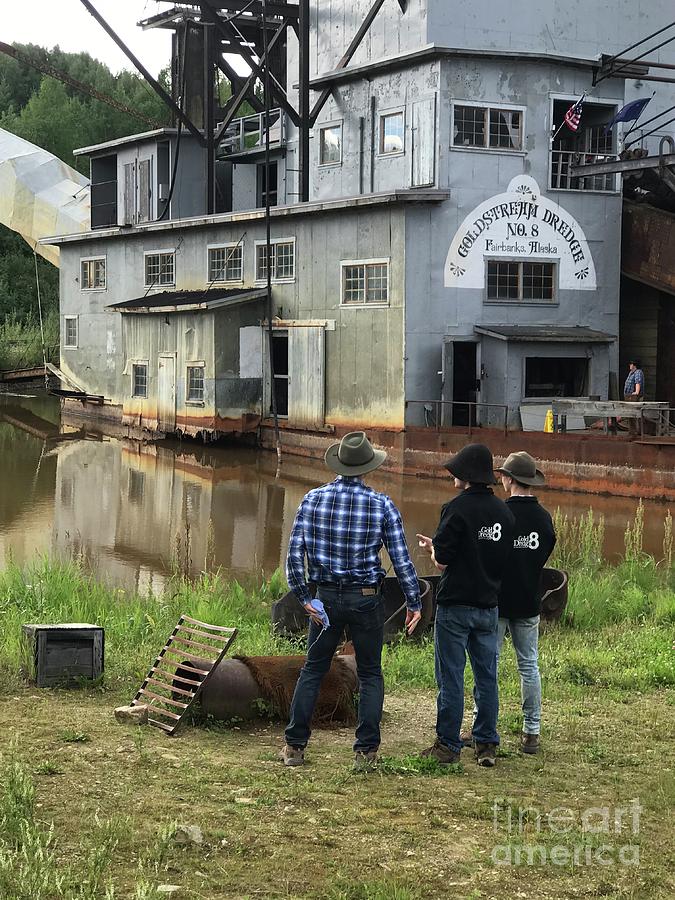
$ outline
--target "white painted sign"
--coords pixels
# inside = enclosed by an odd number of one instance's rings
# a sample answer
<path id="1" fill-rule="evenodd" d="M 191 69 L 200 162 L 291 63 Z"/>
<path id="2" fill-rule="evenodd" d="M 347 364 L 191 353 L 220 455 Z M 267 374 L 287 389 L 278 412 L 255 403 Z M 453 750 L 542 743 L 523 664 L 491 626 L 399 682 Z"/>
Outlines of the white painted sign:
<path id="1" fill-rule="evenodd" d="M 536 181 L 531 176 L 521 175 L 511 181 L 506 192 L 492 197 L 477 207 L 464 219 L 451 244 L 445 264 L 445 286 L 450 287 L 485 288 L 486 259 L 551 261 L 559 263 L 558 283 L 559 289 L 590 290 L 596 289 L 596 273 L 591 253 L 585 235 L 578 222 L 564 208 L 541 195 Z"/>

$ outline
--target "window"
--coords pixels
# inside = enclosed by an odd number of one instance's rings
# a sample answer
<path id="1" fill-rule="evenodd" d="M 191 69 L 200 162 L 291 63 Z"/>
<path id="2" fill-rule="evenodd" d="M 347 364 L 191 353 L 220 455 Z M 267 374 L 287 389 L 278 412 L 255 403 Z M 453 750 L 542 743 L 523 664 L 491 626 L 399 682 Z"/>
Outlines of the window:
<path id="1" fill-rule="evenodd" d="M 404 149 L 404 115 L 403 111 L 397 111 L 391 113 L 381 114 L 380 120 L 379 154 L 384 155 L 403 153 Z"/>
<path id="2" fill-rule="evenodd" d="M 164 286 L 171 286 L 175 285 L 175 250 L 145 253 L 145 287 Z"/>
<path id="3" fill-rule="evenodd" d="M 204 402 L 204 365 L 197 366 L 187 366 L 187 402 Z"/>
<path id="4" fill-rule="evenodd" d="M 328 125 L 320 128 L 320 140 L 319 144 L 320 148 L 320 165 L 336 165 L 341 163 L 342 159 L 342 123 Z"/>
<path id="5" fill-rule="evenodd" d="M 289 240 L 275 240 L 271 245 L 271 276 L 273 281 L 292 281 L 295 277 L 295 239 Z M 267 277 L 267 247 L 265 243 L 256 243 L 256 281 L 265 281 Z"/>
<path id="6" fill-rule="evenodd" d="M 616 104 L 592 102 L 587 98 L 584 102 L 579 129 L 573 133 L 564 123 L 565 115 L 574 103 L 575 97 L 553 99 L 551 110 L 554 133 L 550 153 L 550 188 L 556 190 L 616 192 L 621 182 L 615 173 L 579 176 L 571 171 L 576 167 L 615 160 L 616 129 L 611 129 L 605 135 L 605 128 L 616 112 Z"/>
<path id="7" fill-rule="evenodd" d="M 106 257 L 82 259 L 81 262 L 81 290 L 105 290 L 106 286 Z"/>
<path id="8" fill-rule="evenodd" d="M 528 357 L 525 361 L 525 389 L 524 393 L 526 397 L 578 397 L 588 395 L 588 358 L 562 358 Z"/>
<path id="9" fill-rule="evenodd" d="M 389 299 L 388 260 L 376 260 L 367 262 L 342 262 L 342 305 L 379 304 L 387 304 Z"/>
<path id="10" fill-rule="evenodd" d="M 555 264 L 542 262 L 524 262 L 489 260 L 487 264 L 487 301 L 542 302 L 555 301 Z"/>
<path id="11" fill-rule="evenodd" d="M 64 316 L 64 348 L 75 349 L 78 347 L 78 316 Z"/>
<path id="12" fill-rule="evenodd" d="M 208 247 L 208 282 L 240 282 L 243 278 L 243 246 L 239 244 L 231 244 L 218 247 Z"/>
<path id="13" fill-rule="evenodd" d="M 138 398 L 147 398 L 148 394 L 148 363 L 135 363 L 132 368 L 132 396 Z"/>
<path id="14" fill-rule="evenodd" d="M 467 147 L 483 149 L 514 150 L 523 150 L 523 114 L 522 110 L 497 108 L 469 105 L 454 105 L 454 129 L 452 145 L 456 147 Z"/>

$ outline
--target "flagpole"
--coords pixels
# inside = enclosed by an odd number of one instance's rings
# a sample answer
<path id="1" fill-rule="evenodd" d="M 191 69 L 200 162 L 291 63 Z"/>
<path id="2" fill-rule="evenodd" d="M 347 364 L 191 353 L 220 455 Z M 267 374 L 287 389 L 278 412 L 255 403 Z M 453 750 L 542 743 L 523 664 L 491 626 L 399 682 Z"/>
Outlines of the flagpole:
<path id="1" fill-rule="evenodd" d="M 563 121 L 560 126 L 551 137 L 551 145 L 555 140 L 555 139 L 562 129 L 565 124 L 565 120 L 563 117 Z M 579 99 L 574 103 L 572 108 L 576 107 L 585 99 L 586 93 L 585 91 Z"/>

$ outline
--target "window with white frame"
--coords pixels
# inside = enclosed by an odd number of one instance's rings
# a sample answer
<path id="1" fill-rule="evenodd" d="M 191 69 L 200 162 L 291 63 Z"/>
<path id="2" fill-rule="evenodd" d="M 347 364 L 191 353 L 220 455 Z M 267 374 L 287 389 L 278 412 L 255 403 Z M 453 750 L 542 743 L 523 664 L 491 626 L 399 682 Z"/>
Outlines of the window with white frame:
<path id="1" fill-rule="evenodd" d="M 132 365 L 132 396 L 135 398 L 147 398 L 148 394 L 148 366 L 147 362 L 139 362 Z"/>
<path id="2" fill-rule="evenodd" d="M 273 240 L 270 247 L 271 255 L 271 277 L 273 281 L 292 281 L 295 277 L 295 239 L 290 239 Z M 267 243 L 256 243 L 256 281 L 265 281 L 267 277 Z"/>
<path id="3" fill-rule="evenodd" d="M 531 303 L 556 301 L 556 264 L 545 262 L 530 262 L 487 260 L 487 300 L 491 302 L 518 302 Z"/>
<path id="4" fill-rule="evenodd" d="M 187 396 L 186 398 L 188 402 L 204 402 L 204 364 L 198 365 L 192 365 L 187 367 Z"/>
<path id="5" fill-rule="evenodd" d="M 342 263 L 342 297 L 341 301 L 343 305 L 387 304 L 389 300 L 389 260 L 371 260 L 369 261 L 347 261 Z"/>
<path id="6" fill-rule="evenodd" d="M 208 247 L 208 282 L 241 282 L 243 278 L 243 244 L 227 244 L 227 245 Z"/>
<path id="7" fill-rule="evenodd" d="M 106 258 L 104 257 L 81 259 L 81 273 L 80 286 L 83 291 L 106 290 Z"/>
<path id="8" fill-rule="evenodd" d="M 78 346 L 78 316 L 64 316 L 64 348 L 69 349 L 76 349 Z"/>
<path id="9" fill-rule="evenodd" d="M 399 110 L 380 114 L 379 141 L 379 151 L 380 155 L 392 155 L 404 152 L 405 137 L 404 124 L 404 114 L 403 110 Z"/>
<path id="10" fill-rule="evenodd" d="M 513 150 L 519 151 L 523 149 L 523 111 L 519 109 L 473 105 L 455 104 L 453 108 L 453 146 L 480 149 Z"/>
<path id="11" fill-rule="evenodd" d="M 320 128 L 319 135 L 320 158 L 319 161 L 320 165 L 336 165 L 341 163 L 342 159 L 342 132 L 343 128 L 342 123 L 333 123 Z"/>
<path id="12" fill-rule="evenodd" d="M 175 286 L 175 250 L 145 253 L 144 259 L 145 271 L 145 287 L 166 286 Z"/>

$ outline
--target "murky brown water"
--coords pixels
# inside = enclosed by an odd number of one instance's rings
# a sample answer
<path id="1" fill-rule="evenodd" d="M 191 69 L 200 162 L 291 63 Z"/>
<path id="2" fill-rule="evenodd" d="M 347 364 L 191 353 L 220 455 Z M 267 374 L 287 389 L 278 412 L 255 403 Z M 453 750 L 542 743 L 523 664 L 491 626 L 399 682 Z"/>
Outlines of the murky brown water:
<path id="1" fill-rule="evenodd" d="M 59 403 L 46 396 L 19 397 L 2 394 L 0 398 L 0 458 L 3 476 L 0 497 L 0 566 L 11 557 L 21 563 L 41 554 L 84 557 L 102 579 L 127 588 L 160 591 L 174 562 L 194 573 L 220 567 L 238 577 L 267 573 L 282 565 L 294 515 L 303 493 L 331 477 L 321 463 L 285 456 L 280 476 L 276 478 L 276 457 L 270 453 L 224 447 L 213 448 L 194 443 L 146 445 L 106 438 L 101 440 L 58 440 Z M 429 561 L 417 553 L 415 532 L 434 532 L 441 503 L 455 493 L 450 482 L 375 473 L 368 481 L 377 489 L 388 492 L 403 513 L 406 530 L 421 575 L 428 571 Z M 572 516 L 585 514 L 590 507 L 606 518 L 606 555 L 613 557 L 622 550 L 626 522 L 633 516 L 637 500 L 543 491 L 539 496 L 550 510 L 558 506 Z M 660 555 L 667 504 L 647 503 L 645 549 Z"/>

